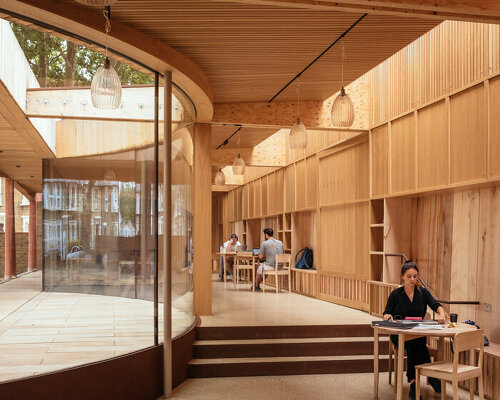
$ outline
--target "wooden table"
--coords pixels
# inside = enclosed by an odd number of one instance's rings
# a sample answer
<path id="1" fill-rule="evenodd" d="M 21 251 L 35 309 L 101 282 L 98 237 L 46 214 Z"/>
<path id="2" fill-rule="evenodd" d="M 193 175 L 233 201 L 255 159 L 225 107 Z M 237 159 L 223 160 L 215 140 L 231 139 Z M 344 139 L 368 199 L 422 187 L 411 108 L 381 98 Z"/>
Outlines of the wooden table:
<path id="1" fill-rule="evenodd" d="M 404 349 L 404 344 L 405 340 L 409 340 L 424 336 L 434 337 L 438 337 L 438 351 L 437 360 L 444 360 L 444 352 L 445 338 L 453 337 L 457 333 L 467 331 L 476 330 L 476 326 L 460 323 L 455 328 L 448 328 L 448 324 L 444 324 L 444 329 L 440 330 L 430 329 L 402 329 L 376 326 L 372 326 L 374 330 L 374 398 L 378 398 L 379 368 L 379 334 L 398 335 L 398 349 Z M 403 379 L 404 357 L 404 351 L 398 351 L 398 365 L 396 378 L 397 386 L 397 391 L 396 400 L 403 400 Z"/>
<path id="2" fill-rule="evenodd" d="M 220 261 L 222 261 L 223 265 L 223 276 L 224 284 L 227 280 L 226 273 L 226 257 L 229 256 L 233 256 L 233 257 L 238 253 L 234 252 L 230 252 L 226 253 L 215 253 L 220 256 Z"/>

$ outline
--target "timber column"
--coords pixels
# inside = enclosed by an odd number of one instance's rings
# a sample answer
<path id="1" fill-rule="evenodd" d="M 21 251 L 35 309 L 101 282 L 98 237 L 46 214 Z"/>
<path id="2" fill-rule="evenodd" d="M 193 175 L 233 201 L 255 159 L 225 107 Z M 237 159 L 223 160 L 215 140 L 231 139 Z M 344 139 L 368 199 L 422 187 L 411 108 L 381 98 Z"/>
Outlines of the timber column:
<path id="1" fill-rule="evenodd" d="M 37 204 L 35 196 L 30 200 L 29 219 L 29 225 L 28 248 L 28 271 L 32 271 L 37 269 L 36 260 L 36 249 L 37 241 L 36 237 L 37 217 Z"/>
<path id="2" fill-rule="evenodd" d="M 16 278 L 16 273 L 15 226 L 14 201 L 14 181 L 5 177 L 5 256 L 4 279 Z"/>
<path id="3" fill-rule="evenodd" d="M 211 164 L 211 125 L 204 123 L 197 123 L 195 126 L 194 139 L 194 176 L 193 199 L 194 206 L 193 223 L 194 273 L 194 287 L 193 291 L 194 303 L 194 311 L 195 315 L 212 315 L 212 287 L 211 274 L 212 254 L 211 250 L 212 242 L 212 206 L 211 183 L 212 179 Z"/>

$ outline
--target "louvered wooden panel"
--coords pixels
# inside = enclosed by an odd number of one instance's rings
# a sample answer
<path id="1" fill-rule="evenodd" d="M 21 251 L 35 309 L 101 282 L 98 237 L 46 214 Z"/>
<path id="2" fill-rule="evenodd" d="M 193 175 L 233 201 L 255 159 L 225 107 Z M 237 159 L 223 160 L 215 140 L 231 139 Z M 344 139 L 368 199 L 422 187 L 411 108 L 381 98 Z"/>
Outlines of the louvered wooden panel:
<path id="1" fill-rule="evenodd" d="M 282 7 L 247 5 L 239 3 L 222 3 L 190 0 L 148 1 L 128 1 L 119 1 L 112 8 L 112 20 L 117 20 L 167 43 L 189 57 L 203 69 L 213 85 L 215 103 L 268 100 L 293 77 L 364 14 L 298 9 L 289 9 Z M 439 21 L 380 15 L 369 15 L 345 37 L 347 55 L 344 71 L 345 82 L 351 82 L 435 26 Z M 325 99 L 341 88 L 340 46 L 336 46 L 301 78 L 301 99 Z M 278 100 L 291 100 L 296 98 L 296 89 L 293 85 L 280 96 Z"/>
<path id="2" fill-rule="evenodd" d="M 500 71 L 500 26 L 465 22 L 446 21 L 427 33 L 375 68 L 369 74 L 371 82 L 372 116 L 371 127 L 472 84 Z"/>

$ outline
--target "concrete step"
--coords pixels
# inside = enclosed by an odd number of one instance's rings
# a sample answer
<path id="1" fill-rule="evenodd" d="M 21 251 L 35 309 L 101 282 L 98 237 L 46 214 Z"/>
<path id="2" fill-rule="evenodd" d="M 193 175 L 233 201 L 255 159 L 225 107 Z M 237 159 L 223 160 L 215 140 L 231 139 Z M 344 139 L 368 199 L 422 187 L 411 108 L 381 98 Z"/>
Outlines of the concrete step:
<path id="1" fill-rule="evenodd" d="M 194 378 L 249 376 L 297 375 L 312 374 L 362 373 L 373 372 L 373 355 L 350 355 L 348 356 L 310 356 L 288 357 L 259 357 L 229 358 L 193 359 L 188 366 L 188 377 Z M 379 367 L 380 371 L 387 371 L 387 355 L 380 356 Z"/>
<path id="2" fill-rule="evenodd" d="M 199 340 L 194 342 L 193 347 L 193 357 L 198 359 L 217 358 L 267 357 L 313 356 L 334 356 L 357 355 L 373 355 L 373 337 L 360 337 L 358 338 L 316 338 L 294 339 L 261 339 L 239 340 Z M 381 338 L 379 350 L 379 354 L 388 354 L 388 338 Z"/>

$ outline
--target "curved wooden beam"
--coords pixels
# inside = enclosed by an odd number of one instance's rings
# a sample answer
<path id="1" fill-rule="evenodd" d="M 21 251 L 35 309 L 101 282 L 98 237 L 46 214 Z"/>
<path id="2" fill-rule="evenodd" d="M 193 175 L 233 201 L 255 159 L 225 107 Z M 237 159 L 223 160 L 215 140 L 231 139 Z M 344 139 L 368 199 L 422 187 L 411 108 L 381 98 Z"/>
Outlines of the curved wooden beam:
<path id="1" fill-rule="evenodd" d="M 173 80 L 178 86 L 182 88 L 195 104 L 197 114 L 195 120 L 205 122 L 211 120 L 213 112 L 213 97 L 212 88 L 208 78 L 205 74 L 192 60 L 168 45 L 115 20 L 108 38 L 108 47 L 140 62 L 155 70 L 160 72 L 172 70 Z M 13 12 L 40 21 L 98 43 L 105 43 L 104 24 L 104 19 L 100 10 L 94 10 L 74 4 L 60 2 L 53 0 L 0 0 L 0 7 L 7 11 Z"/>
<path id="2" fill-rule="evenodd" d="M 500 2 L 496 0 L 210 0 L 210 1 L 238 3 L 265 6 L 274 6 L 290 8 L 299 8 L 322 11 L 339 11 L 401 16 L 406 17 L 415 17 L 427 19 L 448 20 L 454 20 L 496 24 L 500 23 Z"/>

